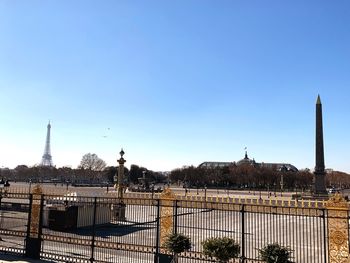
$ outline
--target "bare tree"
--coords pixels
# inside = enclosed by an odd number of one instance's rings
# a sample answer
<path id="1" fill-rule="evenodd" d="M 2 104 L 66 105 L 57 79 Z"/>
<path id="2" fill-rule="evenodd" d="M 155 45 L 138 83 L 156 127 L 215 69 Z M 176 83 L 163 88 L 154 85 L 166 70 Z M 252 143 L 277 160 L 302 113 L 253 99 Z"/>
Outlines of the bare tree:
<path id="1" fill-rule="evenodd" d="M 94 171 L 101 171 L 106 167 L 106 163 L 95 154 L 88 153 L 83 156 L 79 166 L 79 168 Z"/>

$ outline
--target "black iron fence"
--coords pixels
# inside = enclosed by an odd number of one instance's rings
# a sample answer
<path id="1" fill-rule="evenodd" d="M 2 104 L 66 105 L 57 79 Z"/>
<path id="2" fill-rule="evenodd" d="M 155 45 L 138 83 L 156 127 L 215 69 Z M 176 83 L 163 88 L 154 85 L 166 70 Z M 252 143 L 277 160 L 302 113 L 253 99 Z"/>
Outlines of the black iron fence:
<path id="1" fill-rule="evenodd" d="M 1 192 L 0 199 L 0 242 L 1 250 L 11 253 L 21 254 L 25 255 L 25 238 L 27 237 L 28 225 L 30 206 L 30 195 L 26 194 L 12 195 L 9 197 L 5 196 Z"/>
<path id="2" fill-rule="evenodd" d="M 170 231 L 184 234 L 190 237 L 192 245 L 191 250 L 183 253 L 179 256 L 179 262 L 196 262 L 213 261 L 203 256 L 201 243 L 206 239 L 212 237 L 231 237 L 239 243 L 241 248 L 240 258 L 233 262 L 255 262 L 259 260 L 259 254 L 258 250 L 267 244 L 274 243 L 289 247 L 293 252 L 293 262 L 318 263 L 329 262 L 328 235 L 328 210 L 324 208 L 306 207 L 299 206 L 293 207 L 273 205 L 249 204 L 237 204 L 233 202 L 226 202 L 173 200 L 165 202 L 160 199 L 148 199 L 126 198 L 120 200 L 116 198 L 100 197 L 81 197 L 74 195 L 67 196 L 43 195 L 40 199 L 41 204 L 39 229 L 40 249 L 40 258 L 53 260 L 59 262 L 133 262 L 137 263 L 158 262 L 161 254 L 165 252 L 160 237 L 163 230 L 170 227 Z M 26 254 L 29 231 L 32 218 L 30 205 L 33 201 L 33 194 L 9 194 L 0 198 L 0 250 L 7 253 Z M 164 207 L 171 208 L 171 226 L 162 225 L 162 217 L 169 217 L 169 213 L 164 215 Z M 124 206 L 124 211 L 120 210 L 121 201 Z"/>

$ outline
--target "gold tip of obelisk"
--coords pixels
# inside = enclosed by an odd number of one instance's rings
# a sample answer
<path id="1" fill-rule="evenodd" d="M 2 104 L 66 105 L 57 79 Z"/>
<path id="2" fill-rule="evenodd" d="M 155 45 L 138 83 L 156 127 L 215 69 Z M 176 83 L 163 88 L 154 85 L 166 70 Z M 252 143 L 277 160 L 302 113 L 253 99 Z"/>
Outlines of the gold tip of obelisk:
<path id="1" fill-rule="evenodd" d="M 321 104 L 321 102 L 320 95 L 318 95 L 316 104 Z"/>

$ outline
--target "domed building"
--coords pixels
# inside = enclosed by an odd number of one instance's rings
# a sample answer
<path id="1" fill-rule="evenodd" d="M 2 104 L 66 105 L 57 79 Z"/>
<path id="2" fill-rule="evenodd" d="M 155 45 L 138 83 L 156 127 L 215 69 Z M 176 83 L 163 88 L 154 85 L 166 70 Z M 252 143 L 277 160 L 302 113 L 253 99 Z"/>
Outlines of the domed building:
<path id="1" fill-rule="evenodd" d="M 249 159 L 248 156 L 247 151 L 245 151 L 245 157 L 237 162 L 236 164 L 237 166 L 242 165 L 250 165 L 255 166 L 256 164 L 255 160 L 253 159 Z"/>
<path id="2" fill-rule="evenodd" d="M 264 167 L 277 170 L 278 171 L 290 171 L 297 172 L 298 170 L 294 165 L 287 163 L 263 163 L 265 162 L 258 163 L 253 159 L 249 159 L 248 154 L 246 150 L 244 158 L 236 162 L 204 162 L 202 163 L 197 167 L 202 168 L 206 168 L 211 169 L 222 168 L 232 166 L 250 165 L 256 167 Z"/>

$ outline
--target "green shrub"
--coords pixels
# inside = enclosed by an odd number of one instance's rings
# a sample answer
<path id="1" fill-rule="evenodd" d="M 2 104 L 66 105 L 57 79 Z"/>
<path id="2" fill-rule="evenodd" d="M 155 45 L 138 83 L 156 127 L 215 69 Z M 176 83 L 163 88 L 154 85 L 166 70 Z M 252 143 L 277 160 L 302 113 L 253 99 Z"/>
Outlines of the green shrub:
<path id="1" fill-rule="evenodd" d="M 219 262 L 226 262 L 232 258 L 238 257 L 240 251 L 240 247 L 238 243 L 235 242 L 235 240 L 227 237 L 217 237 L 215 238 L 209 238 L 202 242 L 203 249 L 203 253 L 208 256 L 216 258 Z"/>
<path id="2" fill-rule="evenodd" d="M 170 235 L 169 235 L 166 240 L 164 245 L 170 252 L 175 253 L 181 253 L 191 248 L 191 245 L 190 238 L 182 234 L 178 234 L 174 233 Z"/>
<path id="3" fill-rule="evenodd" d="M 265 262 L 268 263 L 290 263 L 291 251 L 289 248 L 285 247 L 282 246 L 277 243 L 273 243 L 267 245 L 261 249 L 259 249 L 260 258 Z"/>

